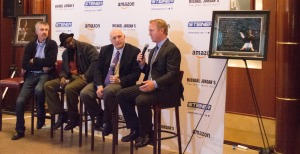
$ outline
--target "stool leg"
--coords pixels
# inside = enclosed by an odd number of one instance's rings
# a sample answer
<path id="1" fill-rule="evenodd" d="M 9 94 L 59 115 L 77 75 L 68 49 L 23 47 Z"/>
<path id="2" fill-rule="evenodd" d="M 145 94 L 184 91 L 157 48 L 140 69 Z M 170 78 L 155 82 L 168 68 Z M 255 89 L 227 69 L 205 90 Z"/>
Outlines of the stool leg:
<path id="1" fill-rule="evenodd" d="M 157 152 L 157 140 L 158 126 L 158 114 L 157 116 L 158 113 L 156 107 L 154 107 L 154 127 L 153 140 L 154 144 L 153 142 L 153 154 L 156 154 Z"/>
<path id="2" fill-rule="evenodd" d="M 85 109 L 84 113 L 85 121 L 85 137 L 88 137 L 88 117 L 86 109 Z"/>
<path id="3" fill-rule="evenodd" d="M 94 117 L 91 117 L 91 149 L 93 152 L 94 148 Z"/>
<path id="4" fill-rule="evenodd" d="M 133 141 L 130 141 L 130 154 L 133 154 Z"/>
<path id="5" fill-rule="evenodd" d="M 51 122 L 50 126 L 50 130 L 51 138 L 53 138 L 53 132 L 54 132 L 53 128 L 55 119 L 55 115 L 51 115 L 51 119 L 50 124 Z"/>
<path id="6" fill-rule="evenodd" d="M 62 105 L 63 104 L 64 104 L 64 93 L 65 93 L 63 89 L 60 94 L 61 98 L 60 97 L 61 101 L 60 99 Z M 60 135 L 60 141 L 63 142 L 63 129 L 64 125 L 61 126 Z M 63 106 L 64 106 L 65 105 L 63 105 Z"/>
<path id="7" fill-rule="evenodd" d="M 116 122 L 116 114 L 114 111 L 112 114 L 112 121 L 113 129 L 112 144 L 112 154 L 115 154 L 115 147 L 116 143 L 115 138 L 117 130 L 118 131 L 115 124 Z"/>
<path id="8" fill-rule="evenodd" d="M 60 132 L 61 130 L 60 135 L 60 139 L 62 143 L 63 141 L 63 126 L 62 124 L 61 128 Z"/>
<path id="9" fill-rule="evenodd" d="M 158 114 L 157 119 L 158 117 L 157 121 L 158 120 L 157 128 L 158 127 L 157 132 L 158 138 L 157 136 L 158 146 L 157 144 L 158 148 L 157 147 L 158 151 L 158 154 L 161 154 L 161 109 L 157 109 Z"/>
<path id="10" fill-rule="evenodd" d="M 176 120 L 177 134 L 178 142 L 179 154 L 182 154 L 181 137 L 180 128 L 180 123 L 179 119 L 180 121 L 179 116 L 179 107 L 177 107 L 179 106 L 175 107 L 175 112 Z"/>
<path id="11" fill-rule="evenodd" d="M 82 145 L 82 123 L 83 109 L 83 104 L 81 100 L 80 101 L 80 114 L 79 119 L 80 117 L 79 124 L 79 147 L 83 146 Z"/>
<path id="12" fill-rule="evenodd" d="M 2 131 L 2 103 L 3 99 L 2 98 L 3 92 L 2 91 L 2 87 L 0 87 L 0 131 Z"/>
<path id="13" fill-rule="evenodd" d="M 115 128 L 114 137 L 116 146 L 117 144 L 118 146 L 118 128 L 119 130 L 118 125 L 119 120 L 118 115 L 119 115 L 118 112 L 118 105 L 116 105 L 115 118 L 114 117 L 115 123 L 114 121 Z"/>
<path id="14" fill-rule="evenodd" d="M 35 104 L 34 99 L 34 95 L 32 99 L 31 97 L 32 101 L 31 99 L 32 103 L 31 116 L 31 135 L 35 134 L 34 133 L 34 114 L 35 110 L 34 112 L 35 106 L 34 107 Z"/>

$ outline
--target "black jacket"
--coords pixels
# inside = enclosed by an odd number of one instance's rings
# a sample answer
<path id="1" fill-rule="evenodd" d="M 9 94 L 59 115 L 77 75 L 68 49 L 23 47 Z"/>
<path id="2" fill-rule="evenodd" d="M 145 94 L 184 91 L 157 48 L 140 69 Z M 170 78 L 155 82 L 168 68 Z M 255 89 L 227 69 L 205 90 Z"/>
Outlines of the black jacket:
<path id="1" fill-rule="evenodd" d="M 49 38 L 46 39 L 46 43 L 44 51 L 45 55 L 45 58 L 39 58 L 35 57 L 35 55 L 37 51 L 36 49 L 37 45 L 36 40 L 37 42 L 37 38 L 33 40 L 35 41 L 30 42 L 26 45 L 22 61 L 22 68 L 27 71 L 26 72 L 24 77 L 26 77 L 28 72 L 33 71 L 42 71 L 43 69 L 43 67 L 51 67 L 55 68 L 55 63 L 57 59 L 58 48 L 57 43 Z M 49 75 L 54 75 L 54 69 L 53 69 L 47 73 L 51 74 Z M 33 63 L 32 65 L 29 61 L 33 58 Z"/>
<path id="2" fill-rule="evenodd" d="M 121 82 L 120 84 L 123 88 L 135 85 L 137 80 L 139 79 L 140 74 L 140 70 L 138 62 L 136 60 L 137 56 L 140 51 L 138 48 L 130 44 L 126 43 L 120 60 L 119 77 Z M 105 46 L 104 45 L 101 49 L 96 67 L 94 77 L 94 86 L 96 87 L 101 85 L 104 86 L 104 81 L 107 75 L 108 71 L 110 67 L 110 63 L 112 58 L 112 56 L 114 49 L 114 47 L 112 44 Z"/>
<path id="3" fill-rule="evenodd" d="M 80 62 L 78 66 L 77 67 L 84 75 L 88 82 L 94 81 L 93 80 L 93 75 L 95 66 L 98 58 L 98 54 L 99 54 L 95 47 L 93 45 L 75 40 L 76 50 L 77 57 L 79 58 Z M 69 54 L 67 49 L 63 52 L 62 57 L 63 64 L 62 69 L 62 70 L 59 75 L 60 79 L 61 77 L 70 78 L 71 76 L 71 74 L 69 66 L 70 61 L 69 58 L 68 54 Z"/>

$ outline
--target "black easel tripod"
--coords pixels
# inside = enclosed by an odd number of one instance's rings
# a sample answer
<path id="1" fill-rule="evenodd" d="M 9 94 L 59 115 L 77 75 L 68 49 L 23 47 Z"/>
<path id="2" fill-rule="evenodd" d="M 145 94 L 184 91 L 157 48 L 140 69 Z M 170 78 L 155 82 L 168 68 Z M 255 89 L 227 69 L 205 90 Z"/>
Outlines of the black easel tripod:
<path id="1" fill-rule="evenodd" d="M 247 75 L 249 83 L 252 96 L 255 109 L 256 113 L 256 115 L 258 122 L 261 135 L 264 147 L 259 153 L 262 154 L 270 154 L 274 153 L 274 149 L 271 149 L 270 145 L 269 144 L 265 129 L 263 123 L 259 107 L 257 101 L 253 86 L 253 85 L 250 74 L 246 59 L 243 59 L 243 60 L 245 64 Z M 266 146 L 267 143 L 267 148 Z M 266 144 L 265 142 L 266 140 Z"/>

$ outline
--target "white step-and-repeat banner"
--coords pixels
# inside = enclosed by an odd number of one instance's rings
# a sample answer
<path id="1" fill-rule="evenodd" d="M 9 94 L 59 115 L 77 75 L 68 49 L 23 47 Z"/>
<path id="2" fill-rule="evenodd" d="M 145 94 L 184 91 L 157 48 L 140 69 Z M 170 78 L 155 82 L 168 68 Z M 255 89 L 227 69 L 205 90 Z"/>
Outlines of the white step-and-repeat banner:
<path id="1" fill-rule="evenodd" d="M 201 154 L 218 154 L 223 153 L 224 119 L 225 107 L 226 85 L 226 68 L 222 75 L 221 73 L 227 60 L 219 59 L 212 59 L 208 58 L 212 15 L 212 10 L 229 10 L 230 0 L 52 0 L 52 18 L 51 33 L 52 38 L 60 45 L 59 36 L 60 33 L 74 33 L 74 38 L 86 42 L 93 44 L 98 50 L 105 45 L 110 44 L 109 35 L 112 28 L 121 28 L 124 32 L 126 36 L 126 42 L 130 43 L 142 49 L 146 43 L 150 44 L 149 48 L 153 48 L 155 45 L 151 40 L 148 34 L 149 19 L 162 18 L 169 24 L 169 39 L 177 45 L 181 52 L 182 57 L 181 68 L 184 72 L 183 82 L 185 89 L 184 94 L 185 98 L 180 109 L 180 117 L 182 144 L 183 151 L 186 148 L 186 153 Z M 175 123 L 174 110 L 163 110 L 162 129 L 176 131 Z M 162 148 L 175 151 L 178 149 L 177 138 L 162 142 Z M 130 133 L 125 129 L 119 131 L 121 136 Z M 62 48 L 60 48 L 60 52 L 58 59 L 61 59 Z M 221 77 L 218 86 L 216 81 Z M 217 87 L 213 95 L 214 88 Z M 199 126 L 196 127 L 199 122 Z"/>

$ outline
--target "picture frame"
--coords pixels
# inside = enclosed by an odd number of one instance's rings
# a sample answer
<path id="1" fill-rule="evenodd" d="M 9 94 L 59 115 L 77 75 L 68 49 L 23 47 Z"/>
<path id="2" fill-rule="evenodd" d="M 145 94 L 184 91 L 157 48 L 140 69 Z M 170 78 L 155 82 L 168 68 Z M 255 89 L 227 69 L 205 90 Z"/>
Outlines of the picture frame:
<path id="1" fill-rule="evenodd" d="M 16 25 L 14 43 L 13 41 L 14 46 L 23 46 L 25 45 L 36 38 L 35 28 L 35 24 L 40 21 L 44 21 L 47 22 L 47 14 L 35 14 L 33 15 L 26 15 L 18 16 L 16 20 Z"/>
<path id="2" fill-rule="evenodd" d="M 269 19 L 270 11 L 213 11 L 212 18 L 212 22 L 210 42 L 209 53 L 209 58 L 235 59 L 258 60 L 267 60 L 268 31 L 269 29 Z"/>

